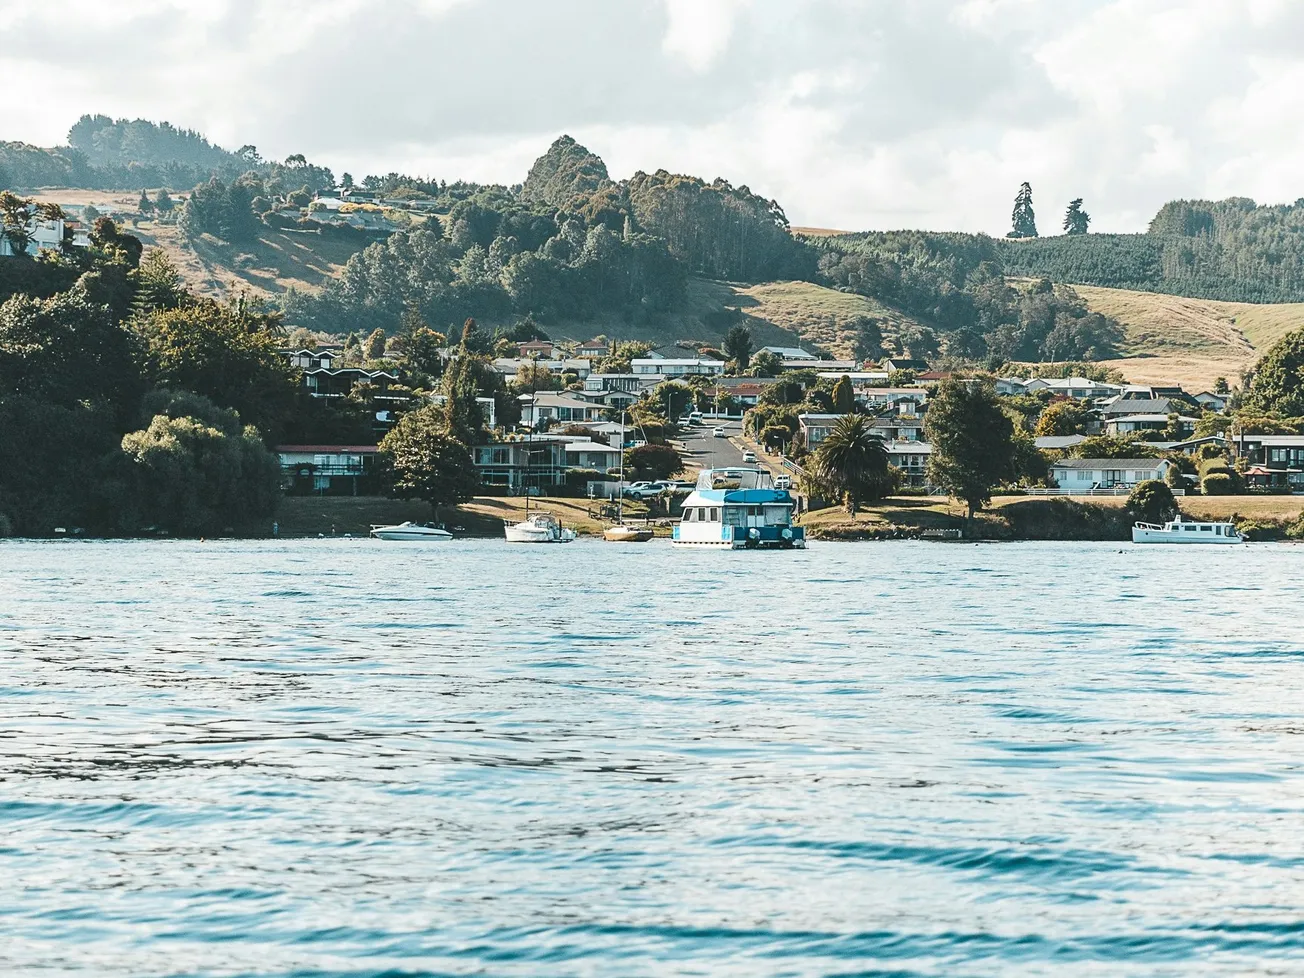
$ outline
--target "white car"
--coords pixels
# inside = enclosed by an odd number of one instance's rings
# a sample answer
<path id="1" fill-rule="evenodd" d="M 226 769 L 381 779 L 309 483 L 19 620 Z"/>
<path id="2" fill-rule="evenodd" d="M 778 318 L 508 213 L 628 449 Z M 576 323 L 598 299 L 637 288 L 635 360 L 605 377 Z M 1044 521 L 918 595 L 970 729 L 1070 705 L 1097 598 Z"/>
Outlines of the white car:
<path id="1" fill-rule="evenodd" d="M 757 463 L 757 457 L 755 453 L 751 451 L 745 451 L 743 454 L 743 461 L 747 463 Z"/>
<path id="2" fill-rule="evenodd" d="M 713 431 L 713 437 L 718 438 L 723 438 L 727 437 L 727 433 L 725 427 L 716 427 Z"/>
<path id="3" fill-rule="evenodd" d="M 781 474 L 774 477 L 774 488 L 777 490 L 791 490 L 791 476 L 785 474 Z"/>

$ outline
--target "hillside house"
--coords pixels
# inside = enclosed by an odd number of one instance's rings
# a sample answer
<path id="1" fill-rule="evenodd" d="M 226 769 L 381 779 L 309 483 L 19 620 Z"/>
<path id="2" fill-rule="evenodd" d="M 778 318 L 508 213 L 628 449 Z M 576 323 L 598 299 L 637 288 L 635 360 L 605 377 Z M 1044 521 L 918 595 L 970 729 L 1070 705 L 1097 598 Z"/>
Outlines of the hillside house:
<path id="1" fill-rule="evenodd" d="M 596 359 L 605 357 L 610 354 L 610 344 L 606 341 L 597 338 L 581 343 L 578 348 L 578 354 L 580 357 Z"/>
<path id="2" fill-rule="evenodd" d="M 598 421 L 603 419 L 604 407 L 572 394 L 544 392 L 532 395 L 521 395 L 519 399 L 522 411 L 521 424 L 536 429 L 543 425 Z"/>
<path id="3" fill-rule="evenodd" d="M 634 374 L 659 380 L 670 380 L 693 375 L 718 376 L 723 374 L 725 363 L 709 358 L 670 358 L 650 356 L 632 360 L 631 369 Z"/>
<path id="4" fill-rule="evenodd" d="M 1293 493 L 1304 492 L 1304 435 L 1291 435 L 1246 434 L 1237 436 L 1234 440 L 1237 454 L 1248 462 L 1247 481 L 1252 485 L 1267 489 L 1288 490 Z"/>
<path id="5" fill-rule="evenodd" d="M 384 400 L 391 384 L 397 383 L 399 377 L 388 371 L 371 371 L 360 368 L 348 368 L 332 369 L 323 367 L 315 369 L 308 369 L 303 372 L 304 385 L 311 396 L 319 398 L 342 398 L 348 396 L 355 384 L 370 384 L 379 389 L 378 399 Z"/>
<path id="6" fill-rule="evenodd" d="M 281 445 L 276 450 L 282 471 L 282 489 L 296 495 L 365 495 L 376 491 L 374 475 L 378 448 L 374 445 Z"/>
<path id="7" fill-rule="evenodd" d="M 1206 410 L 1218 413 L 1224 413 L 1228 407 L 1229 396 L 1205 390 L 1194 395 L 1194 399 Z"/>
<path id="8" fill-rule="evenodd" d="M 902 472 L 904 487 L 919 488 L 928 486 L 927 465 L 932 453 L 932 446 L 924 441 L 908 441 L 906 442 L 890 442 L 885 445 L 890 464 Z"/>
<path id="9" fill-rule="evenodd" d="M 1100 382 L 1081 377 L 1047 379 L 1034 377 L 1024 383 L 1024 393 L 1033 393 L 1040 390 L 1048 390 L 1055 395 L 1081 400 L 1094 400 L 1120 396 L 1123 392 L 1123 385 Z"/>
<path id="10" fill-rule="evenodd" d="M 529 439 L 521 438 L 511 441 L 482 444 L 472 447 L 473 460 L 482 484 L 516 493 L 522 492 L 526 488 L 536 491 L 563 485 L 568 464 L 566 446 L 580 439 L 546 436 L 535 436 Z"/>
<path id="11" fill-rule="evenodd" d="M 305 371 L 323 369 L 332 370 L 342 358 L 342 351 L 338 349 L 325 349 L 313 350 L 304 349 L 295 351 L 289 350 L 283 352 L 291 366 Z"/>

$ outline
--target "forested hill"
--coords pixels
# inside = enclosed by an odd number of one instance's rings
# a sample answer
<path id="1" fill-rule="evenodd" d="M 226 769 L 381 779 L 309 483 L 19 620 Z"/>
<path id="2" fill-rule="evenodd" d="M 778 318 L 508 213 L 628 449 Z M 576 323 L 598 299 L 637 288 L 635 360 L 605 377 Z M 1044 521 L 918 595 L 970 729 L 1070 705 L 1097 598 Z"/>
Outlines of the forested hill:
<path id="1" fill-rule="evenodd" d="M 1131 289 L 1218 300 L 1264 303 L 1304 301 L 1304 197 L 1290 205 L 1261 206 L 1244 197 L 1220 201 L 1180 200 L 1167 203 L 1154 218 L 1147 233 L 1124 235 L 1087 234 L 998 241 L 998 249 L 1008 274 L 1044 277 L 1081 284 Z"/>

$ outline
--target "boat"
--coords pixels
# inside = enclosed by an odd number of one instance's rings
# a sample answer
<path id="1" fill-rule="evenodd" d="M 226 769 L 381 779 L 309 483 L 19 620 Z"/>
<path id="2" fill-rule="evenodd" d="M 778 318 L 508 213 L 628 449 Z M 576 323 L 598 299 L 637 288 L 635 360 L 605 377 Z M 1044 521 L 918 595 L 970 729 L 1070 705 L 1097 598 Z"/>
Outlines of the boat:
<path id="1" fill-rule="evenodd" d="M 717 468 L 700 472 L 695 490 L 684 500 L 682 520 L 674 528 L 672 542 L 675 546 L 719 547 L 731 549 L 803 549 L 806 545 L 804 528 L 791 523 L 796 503 L 790 492 L 774 488 L 769 472 L 759 468 Z"/>
<path id="2" fill-rule="evenodd" d="M 1141 522 L 1136 523 L 1132 530 L 1133 542 L 1139 544 L 1188 544 L 1227 545 L 1244 543 L 1245 539 L 1231 522 L 1211 522 L 1185 521 L 1180 517 L 1161 525 Z"/>
<path id="3" fill-rule="evenodd" d="M 416 523 L 407 521 L 397 525 L 371 525 L 370 536 L 377 539 L 389 541 L 435 541 L 452 539 L 452 534 L 441 527 L 430 524 Z"/>
<path id="4" fill-rule="evenodd" d="M 655 533 L 648 527 L 637 527 L 625 524 L 623 517 L 623 503 L 625 494 L 624 471 L 624 453 L 622 449 L 621 455 L 618 488 L 617 523 L 603 531 L 603 539 L 610 542 L 645 542 L 652 539 Z M 625 431 L 625 410 L 621 412 L 621 433 L 622 439 Z"/>
<path id="5" fill-rule="evenodd" d="M 524 487 L 525 499 L 525 518 L 519 523 L 504 522 L 505 540 L 510 543 L 567 543 L 573 541 L 577 535 L 575 531 L 563 527 L 557 517 L 549 513 L 530 513 L 530 500 L 532 495 L 528 481 L 528 470 Z M 528 397 L 531 404 L 531 422 L 529 430 L 529 441 L 532 445 L 535 419 L 533 408 L 536 393 L 532 392 Z M 526 399 L 527 395 L 521 395 L 522 400 Z"/>
<path id="6" fill-rule="evenodd" d="M 556 517 L 547 513 L 536 513 L 520 523 L 505 525 L 505 534 L 507 542 L 522 543 L 567 543 L 576 539 L 576 531 L 563 527 Z"/>

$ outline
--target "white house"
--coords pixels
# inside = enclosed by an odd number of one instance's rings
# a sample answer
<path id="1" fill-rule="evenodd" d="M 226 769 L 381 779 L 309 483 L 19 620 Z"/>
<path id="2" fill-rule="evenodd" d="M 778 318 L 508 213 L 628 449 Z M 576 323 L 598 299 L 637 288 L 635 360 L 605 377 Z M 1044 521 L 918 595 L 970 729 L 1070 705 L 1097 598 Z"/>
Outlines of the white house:
<path id="1" fill-rule="evenodd" d="M 648 357 L 631 360 L 631 370 L 635 375 L 654 378 L 659 380 L 674 379 L 691 375 L 719 376 L 723 374 L 725 363 L 709 358 L 680 358 Z"/>
<path id="2" fill-rule="evenodd" d="M 34 257 L 42 250 L 63 251 L 67 225 L 63 219 L 47 220 L 33 217 L 27 224 L 27 231 L 29 238 L 25 253 Z M 90 246 L 89 232 L 82 228 L 74 228 L 71 242 L 74 247 L 86 248 Z M 0 233 L 0 256 L 14 256 L 14 251 L 11 243 L 6 236 Z"/>
<path id="3" fill-rule="evenodd" d="M 493 361 L 493 369 L 509 381 L 514 380 L 523 365 L 528 364 L 535 369 L 546 369 L 550 375 L 558 377 L 567 372 L 573 372 L 581 380 L 587 379 L 591 371 L 591 361 L 587 359 L 559 358 L 549 359 L 516 358 L 498 358 Z"/>
<path id="4" fill-rule="evenodd" d="M 567 467 L 593 469 L 603 472 L 620 466 L 622 449 L 593 441 L 575 441 L 565 445 Z"/>
<path id="5" fill-rule="evenodd" d="M 772 354 L 784 361 L 799 361 L 816 362 L 819 358 L 814 354 L 801 348 L 776 346 L 765 346 L 760 350 Z"/>
<path id="6" fill-rule="evenodd" d="M 341 350 L 331 349 L 311 350 L 304 349 L 295 351 L 283 351 L 290 365 L 305 371 L 309 370 L 324 369 L 330 370 L 335 368 L 342 355 Z"/>
<path id="7" fill-rule="evenodd" d="M 284 488 L 305 493 L 359 495 L 360 484 L 365 491 L 367 477 L 372 474 L 378 449 L 375 445 L 344 446 L 340 445 L 283 445 L 276 448 L 282 472 Z"/>
<path id="8" fill-rule="evenodd" d="M 1081 377 L 1051 379 L 1033 378 L 1024 383 L 1024 392 L 1031 393 L 1041 390 L 1049 390 L 1053 394 L 1079 399 L 1097 399 L 1118 396 L 1124 392 L 1123 385 L 1099 382 Z"/>
<path id="9" fill-rule="evenodd" d="M 925 441 L 894 441 L 885 444 L 890 464 L 899 469 L 903 474 L 905 486 L 920 487 L 927 484 L 926 468 L 933 447 Z"/>
<path id="10" fill-rule="evenodd" d="M 601 420 L 604 409 L 601 405 L 595 404 L 570 394 L 545 392 L 532 395 L 521 395 L 519 399 L 522 410 L 522 423 L 531 427 L 537 427 L 541 422 L 556 423 L 584 422 Z"/>
<path id="11" fill-rule="evenodd" d="M 1163 480 L 1172 464 L 1164 459 L 1131 458 L 1117 459 L 1066 458 L 1052 464 L 1050 474 L 1059 487 L 1070 491 L 1094 489 L 1130 488 L 1144 481 Z"/>
<path id="12" fill-rule="evenodd" d="M 1226 410 L 1228 403 L 1228 396 L 1209 391 L 1203 391 L 1194 395 L 1194 399 L 1203 407 L 1207 410 L 1217 413 L 1222 413 Z"/>

